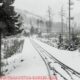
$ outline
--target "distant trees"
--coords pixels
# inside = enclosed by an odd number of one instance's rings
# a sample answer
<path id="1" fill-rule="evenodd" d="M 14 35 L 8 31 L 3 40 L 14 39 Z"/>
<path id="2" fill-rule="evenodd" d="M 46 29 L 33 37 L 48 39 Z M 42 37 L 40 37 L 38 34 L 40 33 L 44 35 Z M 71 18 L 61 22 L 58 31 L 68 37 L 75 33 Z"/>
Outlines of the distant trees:
<path id="1" fill-rule="evenodd" d="M 34 33 L 34 27 L 32 26 L 30 30 L 30 34 L 33 35 Z"/>
<path id="2" fill-rule="evenodd" d="M 75 50 L 79 48 L 80 41 L 78 37 L 76 36 L 78 35 L 73 33 L 72 36 L 69 47 L 68 46 L 68 50 Z"/>
<path id="3" fill-rule="evenodd" d="M 11 5 L 13 4 L 15 0 L 0 0 L 0 77 L 2 75 L 1 68 L 1 35 L 6 36 L 16 35 L 17 34 L 21 32 L 22 30 L 20 28 L 22 24 L 23 23 L 18 21 L 18 20 L 20 16 L 20 15 L 17 14 L 14 9 L 14 6 Z"/>
<path id="4" fill-rule="evenodd" d="M 40 38 L 41 34 L 41 30 L 40 32 L 38 28 L 34 28 L 33 25 L 30 30 L 30 32 L 31 36 L 35 34 L 37 34 Z"/>
<path id="5" fill-rule="evenodd" d="M 52 28 L 51 26 L 51 22 L 50 21 L 46 21 L 46 23 L 47 33 L 50 33 Z"/>
<path id="6" fill-rule="evenodd" d="M 67 38 L 63 40 L 61 33 L 58 38 L 58 48 L 61 49 L 66 49 L 72 51 L 77 50 L 80 46 L 80 40 L 77 36 L 77 34 L 72 33 L 71 36 L 72 36 L 70 42 L 68 38 Z"/>

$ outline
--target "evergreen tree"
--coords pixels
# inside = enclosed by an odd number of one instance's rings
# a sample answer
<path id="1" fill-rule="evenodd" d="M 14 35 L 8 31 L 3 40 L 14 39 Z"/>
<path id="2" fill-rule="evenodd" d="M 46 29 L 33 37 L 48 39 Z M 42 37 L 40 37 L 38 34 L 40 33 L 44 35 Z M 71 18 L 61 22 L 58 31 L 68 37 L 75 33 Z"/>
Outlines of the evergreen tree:
<path id="1" fill-rule="evenodd" d="M 13 35 L 18 33 L 19 31 L 20 33 L 20 27 L 22 23 L 18 23 L 18 19 L 20 16 L 21 15 L 16 15 L 18 14 L 14 11 L 14 7 L 12 5 L 14 2 L 14 0 L 1 0 L 0 2 L 3 3 L 1 7 L 0 5 L 0 21 L 3 22 L 6 26 L 6 27 L 1 29 L 3 32 L 3 34 L 6 30 L 6 35 Z"/>
<path id="2" fill-rule="evenodd" d="M 18 22 L 18 18 L 21 16 L 19 14 L 18 16 L 14 9 L 14 6 L 11 5 L 13 4 L 15 0 L 0 0 L 0 77 L 2 75 L 1 68 L 1 35 L 7 36 L 14 35 L 21 32 L 23 30 L 20 30 L 20 26 L 23 24 L 20 22 Z"/>
<path id="3" fill-rule="evenodd" d="M 78 36 L 77 38 L 77 34 L 72 33 L 72 36 L 69 48 L 68 49 L 73 51 L 77 49 L 79 46 L 80 42 Z"/>

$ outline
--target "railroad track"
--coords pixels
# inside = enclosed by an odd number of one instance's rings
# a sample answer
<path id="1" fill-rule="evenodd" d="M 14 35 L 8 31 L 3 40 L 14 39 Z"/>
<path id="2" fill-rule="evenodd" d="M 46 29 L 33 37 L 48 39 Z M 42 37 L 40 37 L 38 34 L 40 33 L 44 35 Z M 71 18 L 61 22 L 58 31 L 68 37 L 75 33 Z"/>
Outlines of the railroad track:
<path id="1" fill-rule="evenodd" d="M 59 80 L 57 79 L 57 75 L 60 76 L 62 79 L 60 79 L 60 80 L 80 80 L 80 73 L 76 71 L 63 63 L 57 59 L 43 48 L 37 43 L 34 40 L 31 39 L 30 40 L 34 48 L 36 49 L 36 51 L 38 52 L 44 62 L 48 71 L 48 75 L 50 80 L 52 80 L 52 76 L 55 76 L 55 78 L 56 80 Z M 62 74 L 61 72 L 63 72 Z M 57 68 L 57 67 L 59 67 Z M 59 71 L 59 70 L 61 70 Z M 62 71 L 60 72 L 60 71 Z M 77 78 L 77 79 L 76 79 Z"/>

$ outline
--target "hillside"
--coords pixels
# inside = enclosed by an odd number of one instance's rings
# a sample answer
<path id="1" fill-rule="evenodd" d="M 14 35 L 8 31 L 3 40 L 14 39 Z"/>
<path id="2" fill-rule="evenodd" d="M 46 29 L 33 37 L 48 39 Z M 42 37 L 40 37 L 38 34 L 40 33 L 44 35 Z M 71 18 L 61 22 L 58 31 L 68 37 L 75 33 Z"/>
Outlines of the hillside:
<path id="1" fill-rule="evenodd" d="M 39 28 L 42 32 L 46 32 L 46 23 L 44 22 L 48 21 L 43 18 L 37 15 L 27 11 L 23 10 L 24 11 L 17 9 L 15 10 L 19 13 L 20 13 L 23 19 L 23 24 L 24 22 L 23 27 L 25 29 L 30 29 L 32 25 L 34 28 Z M 59 32 L 60 34 L 62 27 L 62 26 L 61 22 L 54 22 L 52 26 L 52 32 Z M 64 23 L 63 26 L 63 32 L 68 32 L 69 30 L 68 26 Z M 40 26 L 37 25 L 37 20 L 41 20 L 45 23 L 43 25 L 42 22 Z M 79 28 L 78 30 L 75 26 L 74 30 L 79 32 L 80 30 Z M 71 30 L 72 30 L 72 29 L 71 28 Z"/>

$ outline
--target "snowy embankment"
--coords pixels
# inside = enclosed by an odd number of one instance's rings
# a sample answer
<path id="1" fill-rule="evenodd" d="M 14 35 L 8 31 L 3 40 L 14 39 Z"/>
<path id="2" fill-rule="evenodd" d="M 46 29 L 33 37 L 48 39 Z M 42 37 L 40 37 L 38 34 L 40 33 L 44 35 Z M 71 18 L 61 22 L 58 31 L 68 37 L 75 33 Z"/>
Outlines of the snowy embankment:
<path id="1" fill-rule="evenodd" d="M 25 38 L 10 38 L 8 39 L 4 40 L 6 39 L 1 40 L 3 41 L 2 48 L 2 71 L 4 75 L 5 73 L 5 75 L 10 73 L 12 71 L 17 67 L 21 64 L 20 63 L 24 61 L 22 57 L 22 53 L 21 55 L 22 52 L 24 41 Z M 17 44 L 16 45 L 14 44 L 13 43 L 15 40 L 19 42 L 18 44 L 21 44 L 19 45 L 18 45 L 18 49 L 16 49 L 16 51 L 15 50 L 15 46 L 16 48 Z M 11 51 L 12 52 L 10 53 L 15 52 L 17 53 L 15 53 L 12 55 L 10 56 L 12 57 L 9 56 L 10 54 L 5 54 L 8 53 Z M 9 51 L 6 49 L 10 49 L 12 46 L 13 48 L 13 49 Z M 9 52 L 6 52 L 7 51 Z M 7 56 L 7 57 L 6 58 L 6 56 Z M 13 46 L 14 46 L 14 47 L 13 47 Z"/>
<path id="2" fill-rule="evenodd" d="M 5 75 L 8 74 L 16 68 L 21 64 L 22 61 L 23 63 L 24 59 L 22 58 L 22 54 L 18 53 L 19 54 L 14 55 L 11 57 L 2 61 L 4 62 L 2 63 L 6 64 L 6 65 L 2 67 L 2 70 Z"/>
<path id="3" fill-rule="evenodd" d="M 34 40 L 46 50 L 50 53 L 56 58 L 62 62 L 66 65 L 70 67 L 78 72 L 80 72 L 80 53 L 77 51 L 70 51 L 60 50 L 51 46 L 47 45 L 48 44 L 43 43 L 35 38 L 32 40 Z"/>
<path id="4" fill-rule="evenodd" d="M 14 55 L 17 57 L 15 58 L 19 59 L 15 61 L 21 62 L 19 61 L 17 61 L 23 59 L 24 61 L 22 63 L 18 63 L 18 67 L 14 70 L 13 69 L 10 73 L 9 71 L 9 75 L 8 73 L 7 76 L 48 76 L 48 72 L 46 68 L 45 64 L 41 58 L 39 54 L 38 52 L 37 54 L 37 52 L 32 45 L 28 37 L 27 39 L 26 37 L 24 45 L 23 50 L 20 56 Z M 14 60 L 13 56 L 11 59 Z M 15 66 L 17 65 L 15 64 L 14 64 Z M 13 66 L 13 63 L 12 64 Z"/>

